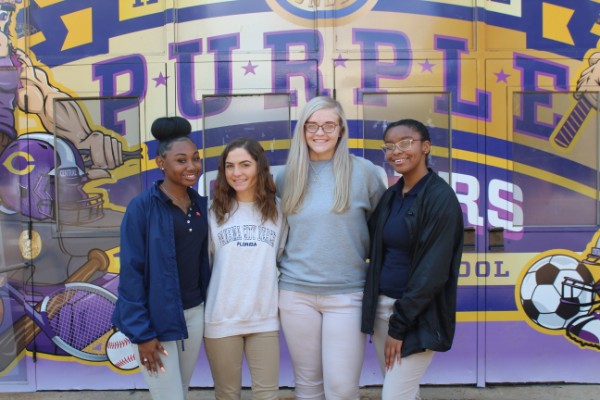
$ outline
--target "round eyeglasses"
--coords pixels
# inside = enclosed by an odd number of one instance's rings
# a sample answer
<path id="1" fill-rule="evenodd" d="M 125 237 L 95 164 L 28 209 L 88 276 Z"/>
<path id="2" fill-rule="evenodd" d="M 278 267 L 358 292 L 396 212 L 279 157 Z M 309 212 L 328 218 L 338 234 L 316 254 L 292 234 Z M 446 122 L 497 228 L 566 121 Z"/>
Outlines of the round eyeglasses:
<path id="1" fill-rule="evenodd" d="M 413 142 L 417 141 L 421 141 L 422 139 L 405 138 L 395 143 L 386 143 L 381 146 L 381 148 L 384 153 L 388 152 L 392 152 L 396 149 L 399 151 L 405 151 L 410 149 L 412 145 Z"/>
<path id="2" fill-rule="evenodd" d="M 305 131 L 309 133 L 315 133 L 321 128 L 325 134 L 331 134 L 335 132 L 335 131 L 338 126 L 339 125 L 333 122 L 327 122 L 321 125 L 318 124 L 313 122 L 308 122 L 304 124 Z"/>

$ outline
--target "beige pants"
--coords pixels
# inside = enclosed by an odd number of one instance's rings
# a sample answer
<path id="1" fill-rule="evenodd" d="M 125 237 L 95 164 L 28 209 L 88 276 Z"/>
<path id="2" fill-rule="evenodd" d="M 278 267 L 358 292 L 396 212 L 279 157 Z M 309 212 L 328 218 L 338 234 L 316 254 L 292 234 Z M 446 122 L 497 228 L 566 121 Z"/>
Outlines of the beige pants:
<path id="1" fill-rule="evenodd" d="M 361 316 L 362 292 L 347 293 L 327 295 L 311 294 L 284 290 L 280 290 L 279 303 L 281 325 L 284 332 L 294 369 L 296 399 L 325 400 L 356 400 L 360 399 L 359 382 L 364 356 L 366 335 L 360 332 Z"/>
<path id="2" fill-rule="evenodd" d="M 426 371 L 432 360 L 434 353 L 430 350 L 410 355 L 401 359 L 400 364 L 395 363 L 390 371 L 385 371 L 385 358 L 384 353 L 385 345 L 388 335 L 389 319 L 393 312 L 393 306 L 396 300 L 380 294 L 378 301 L 377 314 L 375 322 L 373 340 L 384 379 L 381 400 L 417 400 L 421 399 L 419 393 L 420 380 Z"/>
<path id="3" fill-rule="evenodd" d="M 183 311 L 188 331 L 188 338 L 183 341 L 162 341 L 161 344 L 167 352 L 169 356 L 160 356 L 166 372 L 159 372 L 151 375 L 144 367 L 139 367 L 147 383 L 153 400 L 184 400 L 186 397 L 191 378 L 196 365 L 201 346 L 204 329 L 204 304 Z M 139 363 L 139 353 L 137 344 L 132 344 L 136 359 Z"/>
<path id="4" fill-rule="evenodd" d="M 242 372 L 242 359 L 245 354 L 252 380 L 252 399 L 257 400 L 271 400 L 278 399 L 279 383 L 279 362 L 280 358 L 279 345 L 279 331 L 274 331 L 218 338 L 205 338 L 205 347 L 215 386 L 216 400 L 239 400 L 241 396 Z"/>

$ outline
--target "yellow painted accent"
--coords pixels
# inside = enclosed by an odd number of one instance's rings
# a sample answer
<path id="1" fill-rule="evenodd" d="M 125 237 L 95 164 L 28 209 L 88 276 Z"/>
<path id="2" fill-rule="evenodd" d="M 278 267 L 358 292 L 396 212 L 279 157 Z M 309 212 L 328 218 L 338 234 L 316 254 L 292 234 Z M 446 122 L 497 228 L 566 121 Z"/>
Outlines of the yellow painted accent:
<path id="1" fill-rule="evenodd" d="M 459 286 L 476 286 L 480 285 L 484 282 L 485 286 L 516 285 L 521 281 L 522 275 L 522 271 L 525 265 L 533 259 L 537 259 L 539 253 L 486 253 L 464 252 L 462 258 L 462 263 L 458 274 L 464 275 L 459 277 Z M 487 263 L 489 267 L 489 271 L 486 271 L 486 265 L 478 265 L 478 263 Z M 487 272 L 489 272 L 489 276 L 478 276 L 478 274 L 482 275 Z"/>
<path id="2" fill-rule="evenodd" d="M 146 0 L 140 0 L 143 5 L 135 7 L 136 1 L 134 0 L 119 0 L 119 20 L 122 21 L 133 19 L 140 17 L 158 13 L 162 13 L 166 10 L 165 0 L 159 0 L 155 3 L 146 4 Z M 184 3 L 186 7 L 188 6 L 187 1 Z"/>
<path id="3" fill-rule="evenodd" d="M 63 2 L 64 0 L 35 0 L 35 2 L 40 8 L 49 6 Z"/>
<path id="4" fill-rule="evenodd" d="M 115 247 L 115 248 L 107 250 L 105 252 L 109 259 L 109 266 L 106 272 L 110 273 L 119 274 L 120 272 L 120 259 L 116 254 L 120 252 L 120 247 Z"/>
<path id="5" fill-rule="evenodd" d="M 25 349 L 18 354 L 16 354 L 16 355 L 9 365 L 6 366 L 3 371 L 0 372 L 0 377 L 3 377 L 14 372 L 13 370 L 16 366 L 23 358 L 25 354 Z"/>
<path id="6" fill-rule="evenodd" d="M 28 37 L 29 46 L 34 46 L 45 41 L 46 39 L 43 33 L 44 32 L 38 32 L 34 34 L 29 36 Z"/>
<path id="7" fill-rule="evenodd" d="M 515 165 L 514 171 L 522 174 L 531 176 L 541 180 L 547 181 L 571 190 L 593 199 L 597 199 L 598 195 L 596 190 L 580 183 L 546 171 L 533 167 L 518 163 L 514 163 Z"/>
<path id="8" fill-rule="evenodd" d="M 67 29 L 67 33 L 61 50 L 66 50 L 90 43 L 93 41 L 92 25 L 92 8 L 88 8 L 69 14 L 63 15 L 61 18 Z"/>
<path id="9" fill-rule="evenodd" d="M 28 153 L 19 151 L 12 154 L 5 160 L 4 165 L 8 171 L 14 174 L 19 175 L 25 175 L 29 173 L 34 170 L 35 166 L 33 157 Z M 18 170 L 13 167 L 13 160 L 17 157 L 23 157 L 28 163 L 27 167 L 21 170 Z"/>
<path id="10" fill-rule="evenodd" d="M 529 320 L 525 315 L 525 314 L 519 311 L 489 311 L 485 312 L 457 312 L 457 322 L 493 322 L 516 321 L 523 321 L 530 325 L 535 329 L 543 333 L 558 334 L 564 333 L 564 330 L 553 331 L 539 326 Z"/>
<path id="11" fill-rule="evenodd" d="M 82 359 L 68 355 L 54 355 L 46 353 L 40 352 L 36 352 L 35 355 L 38 358 L 60 362 L 70 362 L 68 363 L 76 362 L 80 364 L 92 366 L 106 366 L 110 368 L 115 372 L 121 374 L 130 375 L 139 372 L 139 368 L 134 369 L 130 371 L 122 370 L 118 369 L 111 364 L 108 360 L 103 362 L 82 360 Z M 23 353 L 32 358 L 34 353 L 26 349 Z"/>
<path id="12" fill-rule="evenodd" d="M 231 2 L 237 0 L 186 0 L 185 5 L 185 7 L 200 5 L 214 4 Z"/>
<path id="13" fill-rule="evenodd" d="M 597 193 L 595 189 L 575 181 L 553 173 L 537 168 L 523 164 L 514 162 L 510 160 L 474 152 L 452 149 L 451 157 L 454 159 L 467 161 L 516 172 L 550 182 L 576 192 L 593 199 L 597 199 Z M 364 144 L 367 149 L 378 149 L 382 141 L 375 140 L 349 139 L 349 144 L 351 148 L 361 148 Z M 448 156 L 446 148 L 441 148 L 436 146 L 432 146 L 431 154 L 435 156 Z"/>
<path id="14" fill-rule="evenodd" d="M 574 13 L 574 10 L 548 3 L 543 3 L 542 11 L 543 17 L 543 22 L 542 33 L 543 37 L 549 39 L 568 44 L 574 45 L 573 39 L 568 29 L 568 24 Z"/>
<path id="15" fill-rule="evenodd" d="M 594 34 L 598 36 L 600 36 L 600 24 L 594 24 L 591 30 L 590 29 L 590 33 Z"/>
<path id="16" fill-rule="evenodd" d="M 453 149 L 452 154 L 452 158 L 470 161 L 517 172 L 526 175 L 550 182 L 576 192 L 593 199 L 597 199 L 597 193 L 595 189 L 559 175 L 545 171 L 544 170 L 509 160 L 482 154 Z"/>
<path id="17" fill-rule="evenodd" d="M 493 312 L 457 312 L 457 322 L 485 322 L 515 321 L 519 321 L 523 320 L 523 315 L 518 311 L 495 311 Z"/>

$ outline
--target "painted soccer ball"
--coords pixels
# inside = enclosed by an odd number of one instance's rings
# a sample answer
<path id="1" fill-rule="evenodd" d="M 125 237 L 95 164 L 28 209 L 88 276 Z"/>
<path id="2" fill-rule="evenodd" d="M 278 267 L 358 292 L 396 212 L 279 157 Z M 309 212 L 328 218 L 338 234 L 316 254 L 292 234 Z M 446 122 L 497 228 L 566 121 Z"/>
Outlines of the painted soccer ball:
<path id="1" fill-rule="evenodd" d="M 581 282 L 583 286 L 591 287 L 595 280 L 586 266 L 573 257 L 562 255 L 554 255 L 540 259 L 529 268 L 521 283 L 520 290 L 520 296 L 522 309 L 533 322 L 544 328 L 554 330 L 564 329 L 574 318 L 587 314 L 590 310 L 591 305 L 585 305 L 593 300 L 594 292 L 577 287 L 570 286 L 563 297 L 563 281 L 568 278 Z"/>

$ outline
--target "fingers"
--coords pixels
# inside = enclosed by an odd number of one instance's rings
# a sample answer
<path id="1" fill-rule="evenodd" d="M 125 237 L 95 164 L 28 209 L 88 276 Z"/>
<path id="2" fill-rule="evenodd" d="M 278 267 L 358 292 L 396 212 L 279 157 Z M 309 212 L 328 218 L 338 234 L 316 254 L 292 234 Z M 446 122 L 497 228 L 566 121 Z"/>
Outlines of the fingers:
<path id="1" fill-rule="evenodd" d="M 168 356 L 168 354 L 162 345 L 158 342 L 157 343 L 157 348 L 156 346 L 157 351 L 155 354 L 155 367 L 159 369 L 161 372 L 165 372 L 165 369 L 161 358 L 159 354 L 165 355 L 163 356 Z"/>
<path id="2" fill-rule="evenodd" d="M 147 357 L 142 358 L 142 365 L 147 369 L 150 374 L 158 374 L 159 370 L 164 373 L 165 371 L 164 365 L 158 352 L 153 352 L 152 355 L 148 355 Z"/>
<path id="3" fill-rule="evenodd" d="M 401 359 L 402 341 L 393 338 L 389 336 L 386 341 L 384 350 L 385 362 L 385 368 L 387 372 L 392 369 L 396 361 L 399 366 Z"/>
<path id="4" fill-rule="evenodd" d="M 159 345 L 158 349 L 160 353 L 165 354 L 163 355 L 168 356 L 168 353 L 167 352 L 162 345 L 159 344 Z"/>
<path id="5" fill-rule="evenodd" d="M 87 148 L 90 152 L 91 164 L 90 169 L 98 168 L 101 169 L 113 169 L 123 164 L 122 144 L 114 137 L 96 131 L 89 135 L 82 143 L 82 148 Z"/>
<path id="6" fill-rule="evenodd" d="M 106 178 L 110 178 L 112 176 L 106 170 L 98 168 L 95 168 L 91 169 L 87 168 L 86 171 L 88 177 L 93 180 L 96 179 Z"/>
<path id="7" fill-rule="evenodd" d="M 16 55 L 19 62 L 20 62 L 26 66 L 31 67 L 33 66 L 32 62 L 28 55 L 23 51 L 20 49 L 16 49 L 15 52 Z"/>
<path id="8" fill-rule="evenodd" d="M 385 370 L 388 371 L 392 368 L 394 360 L 394 354 L 392 349 L 387 346 L 386 345 L 385 352 Z"/>
<path id="9" fill-rule="evenodd" d="M 165 369 L 162 360 L 160 356 L 161 352 L 164 356 L 168 356 L 166 351 L 157 339 L 153 339 L 149 341 L 138 345 L 140 364 L 147 370 L 149 374 L 156 374 L 160 371 L 165 373 Z"/>
<path id="10" fill-rule="evenodd" d="M 600 62 L 600 52 L 593 53 L 589 60 L 589 64 L 592 65 L 596 64 L 599 60 Z"/>
<path id="11" fill-rule="evenodd" d="M 116 151 L 118 151 L 117 140 L 109 136 L 104 136 L 104 162 L 108 169 L 113 169 L 117 166 L 115 161 L 117 158 L 115 155 Z"/>

